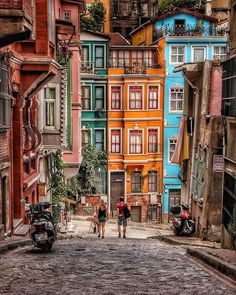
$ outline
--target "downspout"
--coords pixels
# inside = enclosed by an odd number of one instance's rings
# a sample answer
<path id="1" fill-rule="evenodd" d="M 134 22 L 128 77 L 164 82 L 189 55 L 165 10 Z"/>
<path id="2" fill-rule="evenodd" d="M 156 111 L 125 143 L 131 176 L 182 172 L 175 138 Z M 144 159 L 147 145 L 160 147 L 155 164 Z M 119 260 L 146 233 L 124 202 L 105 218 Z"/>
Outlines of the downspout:
<path id="1" fill-rule="evenodd" d="M 188 205 L 190 205 L 190 203 L 189 196 L 191 196 L 193 182 L 193 178 L 194 170 L 193 171 L 194 165 L 194 156 L 196 151 L 197 133 L 198 120 L 199 106 L 199 88 L 194 85 L 187 77 L 185 74 L 185 71 L 183 71 L 183 75 L 190 87 L 194 90 L 195 98 L 195 106 L 194 119 L 194 123 L 193 142 L 193 147 L 191 163 L 192 167 L 191 165 L 190 185 L 190 195 L 189 193 L 188 200 Z"/>

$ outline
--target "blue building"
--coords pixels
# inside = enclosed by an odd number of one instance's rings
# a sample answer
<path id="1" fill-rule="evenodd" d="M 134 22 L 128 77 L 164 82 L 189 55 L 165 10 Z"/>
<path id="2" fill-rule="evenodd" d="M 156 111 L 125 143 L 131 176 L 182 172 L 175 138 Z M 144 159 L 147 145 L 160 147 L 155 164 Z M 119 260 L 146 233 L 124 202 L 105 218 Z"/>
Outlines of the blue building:
<path id="1" fill-rule="evenodd" d="M 164 148 L 163 175 L 163 188 L 164 222 L 168 222 L 170 217 L 169 211 L 171 206 L 179 203 L 181 199 L 181 167 L 177 164 L 173 164 L 171 160 L 173 156 L 177 142 L 179 131 L 180 120 L 184 113 L 184 78 L 181 72 L 174 73 L 173 69 L 177 66 L 184 63 L 198 62 L 206 60 L 223 60 L 226 58 L 227 46 L 227 39 L 225 34 L 225 30 L 217 26 L 217 19 L 190 11 L 186 9 L 182 9 L 162 16 L 155 21 L 153 36 L 157 44 L 158 51 L 166 66 L 165 88 L 164 101 L 164 140 L 163 144 Z"/>

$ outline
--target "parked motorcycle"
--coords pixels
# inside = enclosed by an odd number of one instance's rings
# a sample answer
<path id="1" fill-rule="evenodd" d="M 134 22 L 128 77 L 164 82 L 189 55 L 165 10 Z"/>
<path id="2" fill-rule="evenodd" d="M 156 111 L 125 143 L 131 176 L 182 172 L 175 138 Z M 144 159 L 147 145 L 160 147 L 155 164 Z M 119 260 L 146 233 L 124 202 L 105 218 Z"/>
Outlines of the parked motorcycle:
<path id="1" fill-rule="evenodd" d="M 171 212 L 173 215 L 173 220 L 172 218 L 173 224 L 172 228 L 173 230 L 175 235 L 178 236 L 188 236 L 194 233 L 195 229 L 195 223 L 194 219 L 193 219 L 188 205 L 182 204 L 180 205 L 171 207 Z"/>
<path id="2" fill-rule="evenodd" d="M 39 248 L 45 251 L 50 251 L 51 249 L 53 244 L 57 238 L 57 232 L 51 212 L 47 210 L 53 205 L 47 202 L 40 202 L 42 203 L 32 204 L 34 205 L 29 205 L 29 210 L 26 216 L 30 221 L 29 230 L 30 236 L 35 247 Z"/>

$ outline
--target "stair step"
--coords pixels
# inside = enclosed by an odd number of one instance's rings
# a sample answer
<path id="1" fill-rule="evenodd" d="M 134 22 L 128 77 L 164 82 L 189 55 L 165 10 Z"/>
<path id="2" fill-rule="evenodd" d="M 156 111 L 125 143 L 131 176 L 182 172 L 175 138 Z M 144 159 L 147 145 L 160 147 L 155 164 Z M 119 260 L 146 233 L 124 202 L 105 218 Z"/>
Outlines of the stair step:
<path id="1" fill-rule="evenodd" d="M 16 228 L 13 233 L 14 235 L 23 236 L 24 236 L 28 233 L 29 229 L 29 225 L 25 224 L 22 224 L 22 225 Z"/>

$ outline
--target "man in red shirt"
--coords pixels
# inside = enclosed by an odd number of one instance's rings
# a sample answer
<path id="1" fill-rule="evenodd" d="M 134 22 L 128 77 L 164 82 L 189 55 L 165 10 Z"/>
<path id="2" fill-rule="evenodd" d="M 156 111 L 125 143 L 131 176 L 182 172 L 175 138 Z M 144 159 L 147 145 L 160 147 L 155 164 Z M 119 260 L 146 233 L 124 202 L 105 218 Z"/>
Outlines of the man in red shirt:
<path id="1" fill-rule="evenodd" d="M 121 235 L 121 227 L 123 224 L 123 238 L 127 238 L 126 237 L 125 233 L 126 235 L 127 220 L 125 216 L 124 215 L 124 208 L 127 207 L 127 203 L 124 202 L 124 197 L 120 197 L 120 201 L 121 202 L 117 203 L 117 213 L 116 211 L 118 226 L 118 232 L 119 232 L 118 236 L 120 239 Z"/>

